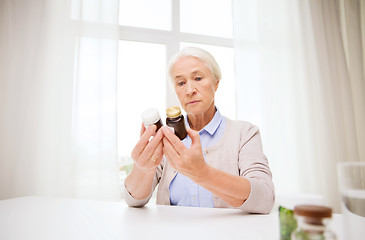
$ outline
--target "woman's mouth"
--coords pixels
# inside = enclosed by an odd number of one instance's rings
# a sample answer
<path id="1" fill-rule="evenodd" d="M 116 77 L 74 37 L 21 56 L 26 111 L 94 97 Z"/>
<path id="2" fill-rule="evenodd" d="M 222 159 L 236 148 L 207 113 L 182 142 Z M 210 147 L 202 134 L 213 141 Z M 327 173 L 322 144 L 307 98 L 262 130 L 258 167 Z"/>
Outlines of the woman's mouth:
<path id="1" fill-rule="evenodd" d="M 192 105 L 197 103 L 201 101 L 195 100 L 193 101 L 188 102 L 189 105 Z"/>

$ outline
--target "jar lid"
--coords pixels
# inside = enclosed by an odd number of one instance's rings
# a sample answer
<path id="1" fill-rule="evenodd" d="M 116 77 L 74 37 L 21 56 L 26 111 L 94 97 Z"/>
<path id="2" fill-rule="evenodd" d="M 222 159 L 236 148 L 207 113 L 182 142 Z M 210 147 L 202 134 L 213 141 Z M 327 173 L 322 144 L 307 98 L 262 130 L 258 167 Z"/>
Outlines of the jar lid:
<path id="1" fill-rule="evenodd" d="M 294 207 L 294 214 L 300 216 L 308 217 L 313 218 L 330 218 L 332 215 L 332 209 L 328 207 L 316 205 L 299 205 Z"/>
<path id="2" fill-rule="evenodd" d="M 160 116 L 158 110 L 155 108 L 150 108 L 146 110 L 141 114 L 141 115 L 143 123 L 146 125 L 150 125 L 155 123 L 159 121 L 160 120 Z"/>
<path id="3" fill-rule="evenodd" d="M 170 106 L 170 107 L 166 109 L 166 113 L 167 117 L 172 118 L 178 117 L 181 113 L 181 110 L 179 106 Z"/>

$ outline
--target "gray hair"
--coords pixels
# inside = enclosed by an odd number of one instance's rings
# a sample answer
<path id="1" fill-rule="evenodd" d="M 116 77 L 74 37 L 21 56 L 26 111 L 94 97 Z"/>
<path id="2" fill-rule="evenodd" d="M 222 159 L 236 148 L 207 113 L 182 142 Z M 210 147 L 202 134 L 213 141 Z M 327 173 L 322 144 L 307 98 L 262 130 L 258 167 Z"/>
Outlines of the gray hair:
<path id="1" fill-rule="evenodd" d="M 215 59 L 210 53 L 205 50 L 202 49 L 197 47 L 186 47 L 173 56 L 170 60 L 168 64 L 167 71 L 167 77 L 172 86 L 174 86 L 172 76 L 172 69 L 174 65 L 177 61 L 183 57 L 194 57 L 199 59 L 205 63 L 207 65 L 216 81 L 216 82 L 221 80 L 222 76 L 220 68 Z"/>

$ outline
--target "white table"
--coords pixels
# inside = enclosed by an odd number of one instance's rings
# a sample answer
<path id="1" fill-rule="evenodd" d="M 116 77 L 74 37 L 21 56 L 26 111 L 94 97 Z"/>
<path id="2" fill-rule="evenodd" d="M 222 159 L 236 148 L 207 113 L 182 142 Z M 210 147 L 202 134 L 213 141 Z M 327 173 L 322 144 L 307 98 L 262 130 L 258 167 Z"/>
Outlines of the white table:
<path id="1" fill-rule="evenodd" d="M 218 209 L 164 206 L 151 204 L 142 208 L 130 208 L 123 202 L 110 202 L 40 197 L 24 197 L 0 201 L 0 240 L 7 240 L 34 239 L 39 240 L 48 239 L 57 240 L 88 239 L 198 239 L 279 239 L 279 221 L 277 212 L 267 215 L 247 215 L 236 209 Z M 331 227 L 339 234 L 341 222 L 341 215 L 335 215 Z"/>

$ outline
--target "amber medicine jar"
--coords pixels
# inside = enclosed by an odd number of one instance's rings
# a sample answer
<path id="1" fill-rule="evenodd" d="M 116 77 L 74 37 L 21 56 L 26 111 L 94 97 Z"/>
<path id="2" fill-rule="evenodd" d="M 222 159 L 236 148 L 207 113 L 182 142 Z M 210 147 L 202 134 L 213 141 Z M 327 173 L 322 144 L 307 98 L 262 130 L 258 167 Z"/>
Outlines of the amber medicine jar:
<path id="1" fill-rule="evenodd" d="M 297 229 L 292 232 L 291 237 L 292 240 L 337 240 L 336 235 L 328 228 L 328 224 L 331 219 L 332 215 L 332 209 L 328 207 L 323 206 L 309 205 L 299 205 L 294 208 L 294 215 L 297 221 Z"/>
<path id="2" fill-rule="evenodd" d="M 161 128 L 163 124 L 159 113 L 157 109 L 153 108 L 148 108 L 150 109 L 145 110 L 141 115 L 143 123 L 146 128 L 151 125 L 153 124 L 156 125 L 156 133 L 160 127 Z"/>
<path id="3" fill-rule="evenodd" d="M 167 107 L 166 114 L 167 116 L 166 121 L 166 125 L 174 129 L 175 135 L 181 140 L 182 140 L 187 136 L 187 132 L 185 126 L 184 116 L 181 114 L 181 110 L 180 107 L 176 106 L 172 106 L 168 108 Z"/>

